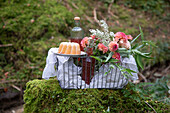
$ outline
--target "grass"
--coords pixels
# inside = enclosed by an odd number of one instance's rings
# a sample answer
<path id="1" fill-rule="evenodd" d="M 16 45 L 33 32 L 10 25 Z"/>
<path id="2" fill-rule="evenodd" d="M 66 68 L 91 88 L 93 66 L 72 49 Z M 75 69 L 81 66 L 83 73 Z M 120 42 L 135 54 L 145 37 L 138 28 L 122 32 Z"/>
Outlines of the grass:
<path id="1" fill-rule="evenodd" d="M 168 59 L 169 51 L 168 53 L 169 44 L 168 40 L 169 36 L 169 13 L 162 13 L 161 17 L 156 15 L 150 15 L 143 11 L 139 9 L 135 10 L 124 5 L 117 3 L 113 3 L 111 6 L 112 17 L 108 12 L 109 3 L 108 2 L 88 0 L 79 1 L 75 0 L 65 0 L 60 2 L 55 0 L 45 1 L 41 0 L 37 1 L 29 0 L 31 1 L 23 1 L 13 0 L 13 2 L 1 1 L 0 8 L 0 14 L 1 12 L 0 21 L 0 44 L 13 44 L 13 47 L 0 47 L 0 82 L 7 81 L 17 79 L 21 81 L 24 80 L 32 80 L 37 78 L 40 79 L 44 68 L 47 55 L 49 49 L 53 47 L 57 47 L 63 41 L 68 41 L 69 34 L 70 30 L 73 26 L 73 16 L 81 16 L 81 25 L 85 32 L 85 37 L 90 35 L 88 30 L 92 28 L 95 29 L 99 27 L 97 23 L 94 20 L 94 9 L 96 9 L 97 18 L 106 20 L 111 30 L 115 33 L 119 31 L 124 32 L 127 34 L 130 34 L 134 37 L 139 34 L 139 24 L 142 28 L 144 33 L 145 39 L 152 40 L 157 44 L 158 48 L 155 48 L 153 51 L 154 60 L 150 63 L 147 61 L 143 61 L 148 65 L 154 65 L 161 62 L 162 66 Z M 10 82 L 5 84 L 0 84 L 0 87 L 6 88 L 12 84 Z M 57 106 L 52 106 L 52 110 L 59 111 L 59 108 L 54 108 Z M 108 108 L 105 106 L 101 106 L 100 110 L 105 110 Z M 21 82 L 16 82 L 15 85 L 21 84 Z M 30 23 L 33 18 L 34 22 Z M 23 87 L 25 87 L 25 83 L 23 83 Z M 69 109 L 65 108 L 66 112 Z M 77 93 L 75 90 L 73 93 Z M 91 111 L 94 108 L 90 108 Z M 44 109 L 45 111 L 49 109 Z"/>

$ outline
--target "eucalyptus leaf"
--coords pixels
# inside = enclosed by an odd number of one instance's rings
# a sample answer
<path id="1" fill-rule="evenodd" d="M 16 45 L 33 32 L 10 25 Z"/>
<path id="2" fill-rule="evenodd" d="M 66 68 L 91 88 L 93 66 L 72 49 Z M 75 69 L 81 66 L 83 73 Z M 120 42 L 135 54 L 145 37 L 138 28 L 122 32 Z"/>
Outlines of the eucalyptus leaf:
<path id="1" fill-rule="evenodd" d="M 150 52 L 148 53 L 143 53 L 144 55 L 148 55 L 147 56 L 152 54 L 152 47 L 150 45 Z"/>
<path id="2" fill-rule="evenodd" d="M 120 60 L 114 59 L 113 58 L 108 61 L 110 62 L 115 63 L 119 61 Z"/>
<path id="3" fill-rule="evenodd" d="M 134 56 L 138 69 L 140 69 L 140 67 L 137 61 L 137 56 L 139 55 L 135 54 Z"/>
<path id="4" fill-rule="evenodd" d="M 111 64 L 110 67 L 114 69 L 115 67 L 115 66 Z"/>
<path id="5" fill-rule="evenodd" d="M 140 25 L 139 26 L 140 31 L 142 42 L 144 39 L 144 37 L 143 32 Z"/>
<path id="6" fill-rule="evenodd" d="M 138 47 L 138 44 L 136 44 L 131 48 L 134 49 Z"/>
<path id="7" fill-rule="evenodd" d="M 150 57 L 143 54 L 139 54 L 137 53 L 139 55 L 145 58 L 149 59 L 153 59 L 153 57 Z"/>
<path id="8" fill-rule="evenodd" d="M 141 34 L 140 34 L 136 37 L 130 42 L 131 44 L 137 40 Z"/>
<path id="9" fill-rule="evenodd" d="M 145 44 L 143 44 L 139 46 L 135 49 L 139 49 L 145 46 Z"/>
<path id="10" fill-rule="evenodd" d="M 143 53 L 144 55 L 148 55 L 147 56 L 152 54 L 152 51 L 148 53 Z"/>
<path id="11" fill-rule="evenodd" d="M 158 47 L 151 41 L 142 41 L 143 43 L 147 43 L 154 47 Z"/>
<path id="12" fill-rule="evenodd" d="M 130 69 L 126 68 L 126 71 L 133 72 L 133 73 L 137 73 L 137 72 Z"/>
<path id="13" fill-rule="evenodd" d="M 99 61 L 102 62 L 102 59 L 98 57 L 92 56 L 90 57 L 94 58 Z"/>
<path id="14" fill-rule="evenodd" d="M 147 56 L 141 52 L 137 50 L 133 50 L 133 52 L 145 58 L 150 59 L 154 59 L 151 57 Z"/>
<path id="15" fill-rule="evenodd" d="M 117 52 L 118 51 L 126 51 L 128 49 L 124 48 L 118 48 Z"/>
<path id="16" fill-rule="evenodd" d="M 125 57 L 127 57 L 129 54 L 120 53 L 120 56 Z"/>
<path id="17" fill-rule="evenodd" d="M 114 53 L 112 52 L 110 52 L 105 62 L 108 62 L 110 58 L 111 58 Z"/>
<path id="18" fill-rule="evenodd" d="M 143 69 L 144 69 L 143 64 L 141 58 L 141 56 L 137 55 L 137 62 L 140 68 L 141 67 Z"/>
<path id="19" fill-rule="evenodd" d="M 119 51 L 119 53 L 128 54 L 132 53 L 131 52 L 131 50 L 127 50 L 125 51 Z"/>

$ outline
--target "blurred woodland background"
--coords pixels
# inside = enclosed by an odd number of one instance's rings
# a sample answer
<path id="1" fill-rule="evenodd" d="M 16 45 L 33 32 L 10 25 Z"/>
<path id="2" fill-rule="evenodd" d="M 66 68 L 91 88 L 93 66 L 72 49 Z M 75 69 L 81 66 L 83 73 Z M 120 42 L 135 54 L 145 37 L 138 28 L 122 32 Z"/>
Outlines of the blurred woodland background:
<path id="1" fill-rule="evenodd" d="M 109 26 L 109 29 L 115 33 L 119 31 L 130 34 L 135 38 L 139 33 L 139 25 L 141 26 L 144 33 L 144 38 L 148 40 L 152 40 L 158 47 L 154 49 L 152 54 L 153 60 L 143 61 L 144 65 L 144 70 L 140 70 L 138 84 L 141 88 L 145 87 L 145 93 L 152 98 L 162 102 L 169 103 L 168 84 L 170 87 L 170 82 L 168 81 L 170 78 L 170 46 L 169 48 L 170 40 L 170 0 L 0 0 L 0 103 L 5 101 L 7 105 L 0 106 L 0 109 L 6 109 L 10 107 L 15 103 L 15 105 L 22 103 L 22 97 L 26 82 L 35 79 L 41 79 L 42 73 L 45 66 L 48 50 L 53 47 L 58 47 L 61 41 L 67 41 L 70 36 L 70 32 L 74 24 L 73 18 L 77 16 L 81 17 L 81 26 L 85 32 L 85 36 L 89 36 L 89 29 L 93 28 L 94 29 L 98 28 L 99 26 L 96 20 L 105 20 Z M 19 97 L 20 101 L 15 102 L 18 99 L 14 99 L 14 103 L 7 103 L 8 99 Z M 150 86 L 155 86 L 151 88 L 147 88 Z"/>

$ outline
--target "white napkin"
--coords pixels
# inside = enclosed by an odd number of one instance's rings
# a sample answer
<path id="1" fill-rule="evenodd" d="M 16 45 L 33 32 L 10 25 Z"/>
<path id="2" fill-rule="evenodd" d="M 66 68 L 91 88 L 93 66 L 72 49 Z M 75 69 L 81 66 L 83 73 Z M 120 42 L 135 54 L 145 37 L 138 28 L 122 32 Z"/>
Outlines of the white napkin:
<path id="1" fill-rule="evenodd" d="M 43 72 L 42 78 L 44 79 L 48 79 L 51 77 L 57 76 L 57 78 L 59 81 L 61 88 L 76 89 L 82 88 L 80 89 L 89 88 L 123 88 L 128 82 L 128 80 L 129 79 L 132 80 L 137 80 L 138 78 L 137 73 L 132 73 L 133 76 L 129 76 L 128 79 L 122 75 L 119 69 L 116 66 L 115 68 L 110 70 L 110 72 L 105 75 L 105 73 L 109 71 L 109 63 L 105 64 L 104 64 L 100 67 L 98 72 L 95 72 L 94 76 L 91 81 L 89 85 L 85 83 L 85 82 L 80 75 L 81 75 L 82 71 L 82 67 L 79 67 L 74 64 L 73 59 L 72 57 L 66 56 L 60 56 L 55 53 L 58 51 L 58 48 L 51 48 L 48 53 L 48 55 L 46 61 L 46 65 Z M 137 66 L 134 58 L 133 57 L 133 56 L 128 57 L 130 58 L 121 58 L 121 62 L 122 66 L 138 72 Z M 55 67 L 56 65 L 56 69 Z"/>
<path id="2" fill-rule="evenodd" d="M 42 78 L 45 79 L 50 79 L 48 78 L 53 77 L 57 75 L 57 70 L 55 70 L 55 65 L 57 62 L 56 55 L 52 52 L 57 51 L 58 51 L 58 48 L 52 48 L 48 51 L 48 55 L 46 59 L 46 65 L 43 72 Z"/>

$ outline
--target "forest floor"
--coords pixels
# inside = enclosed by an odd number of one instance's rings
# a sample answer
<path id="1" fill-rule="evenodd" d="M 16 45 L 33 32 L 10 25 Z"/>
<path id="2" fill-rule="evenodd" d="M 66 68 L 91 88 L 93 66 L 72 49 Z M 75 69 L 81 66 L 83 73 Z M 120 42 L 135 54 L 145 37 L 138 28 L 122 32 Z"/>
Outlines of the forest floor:
<path id="1" fill-rule="evenodd" d="M 4 111 L 4 113 L 23 113 L 24 110 L 23 105 L 21 105 L 19 106 L 10 108 L 10 109 Z"/>
<path id="2" fill-rule="evenodd" d="M 78 15 L 77 14 L 81 15 L 82 20 L 82 25 L 86 25 L 82 27 L 84 28 L 87 36 L 88 34 L 88 29 L 98 26 L 96 20 L 97 19 L 102 20 L 106 20 L 111 30 L 115 31 L 113 32 L 123 31 L 127 33 L 132 34 L 136 37 L 139 32 L 138 27 L 140 24 L 144 32 L 145 38 L 148 39 L 152 40 L 156 43 L 159 44 L 159 48 L 154 50 L 153 53 L 156 57 L 157 58 L 153 60 L 155 61 L 150 62 L 146 65 L 144 70 L 140 70 L 139 74 L 139 81 L 137 81 L 137 83 L 144 82 L 150 82 L 154 83 L 157 79 L 164 77 L 167 79 L 170 79 L 169 77 L 170 73 L 170 60 L 168 57 L 168 50 L 170 49 L 169 45 L 167 46 L 170 40 L 170 22 L 167 15 L 170 13 L 170 10 L 166 10 L 165 13 L 160 16 L 152 15 L 152 13 L 147 13 L 143 11 L 139 10 L 135 10 L 124 6 L 125 5 L 119 4 L 120 5 L 114 4 L 107 4 L 107 5 L 100 1 L 96 1 L 92 4 L 87 3 L 91 0 L 87 0 L 87 2 L 77 2 L 77 3 L 64 0 L 63 5 L 70 11 L 74 13 L 74 16 Z M 16 82 L 13 78 L 19 78 L 17 74 L 17 70 L 14 74 L 13 70 L 13 66 L 9 67 L 5 66 L 8 68 L 6 70 L 1 68 L 0 73 L 3 76 L 0 76 L 0 87 L 0 92 L 2 92 L 5 94 L 11 90 L 15 89 L 15 93 L 11 94 L 11 98 L 16 98 L 20 99 L 22 94 L 23 94 L 22 89 L 25 85 L 28 80 L 26 79 L 20 82 Z M 41 78 L 43 67 L 39 66 L 39 64 L 33 64 L 33 66 L 29 66 L 29 60 L 28 60 L 26 65 L 24 66 L 29 67 L 31 74 L 32 78 L 31 79 L 37 78 Z M 16 107 L 12 107 L 8 109 L 5 110 L 6 113 L 19 113 L 23 111 L 22 102 Z M 54 44 L 50 44 L 50 40 L 49 43 L 47 40 L 46 44 L 54 46 Z M 10 79 L 10 73 L 12 73 L 12 77 L 14 77 Z M 26 68 L 24 73 L 28 73 Z M 16 97 L 15 95 L 16 91 L 18 93 Z M 61 37 L 56 37 L 54 38 L 58 39 Z M 41 61 L 45 64 L 45 60 Z M 85 4 L 89 4 L 87 6 L 83 5 Z M 97 4 L 94 7 L 93 4 Z M 34 70 L 36 70 L 36 71 L 34 75 Z M 39 40 L 40 44 L 41 46 L 41 42 Z M 29 74 L 26 76 L 29 76 L 30 72 Z M 102 7 L 99 6 L 104 6 Z"/>

